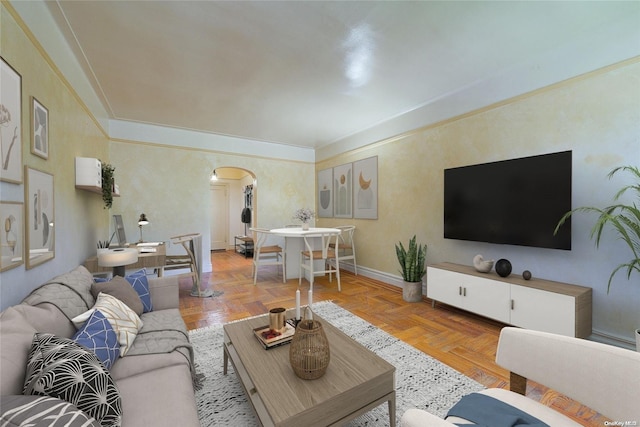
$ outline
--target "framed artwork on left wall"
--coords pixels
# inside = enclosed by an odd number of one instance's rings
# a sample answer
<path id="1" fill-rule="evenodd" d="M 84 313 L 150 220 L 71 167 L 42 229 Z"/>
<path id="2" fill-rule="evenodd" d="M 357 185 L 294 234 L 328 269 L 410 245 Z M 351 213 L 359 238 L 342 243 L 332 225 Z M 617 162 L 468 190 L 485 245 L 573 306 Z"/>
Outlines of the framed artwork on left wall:
<path id="1" fill-rule="evenodd" d="M 22 128 L 21 113 L 22 109 L 21 94 L 21 76 L 2 58 L 0 58 L 0 146 L 1 150 L 0 169 L 0 180 L 18 184 L 22 183 Z"/>
<path id="2" fill-rule="evenodd" d="M 31 152 L 36 155 L 45 159 L 48 159 L 49 153 L 49 140 L 48 136 L 49 132 L 49 114 L 47 108 L 34 97 L 32 97 L 31 128 L 32 135 L 31 142 Z"/>
<path id="3" fill-rule="evenodd" d="M 25 166 L 25 180 L 26 228 L 26 245 L 25 249 L 26 269 L 32 268 L 54 258 L 55 254 L 55 241 L 54 194 L 54 175 Z"/>
<path id="4" fill-rule="evenodd" d="M 4 229 L 0 231 L 0 272 L 14 268 L 23 264 L 23 258 L 24 240 L 23 236 L 24 224 L 24 211 L 22 202 L 14 202 L 0 201 L 0 217 Z"/>

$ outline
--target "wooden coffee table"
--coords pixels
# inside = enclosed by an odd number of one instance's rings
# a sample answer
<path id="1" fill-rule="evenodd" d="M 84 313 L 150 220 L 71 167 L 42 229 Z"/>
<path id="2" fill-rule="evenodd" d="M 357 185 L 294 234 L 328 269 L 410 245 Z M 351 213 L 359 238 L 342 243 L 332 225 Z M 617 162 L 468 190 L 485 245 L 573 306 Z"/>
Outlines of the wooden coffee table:
<path id="1" fill-rule="evenodd" d="M 329 365 L 324 376 L 315 380 L 304 380 L 295 375 L 289 361 L 289 344 L 265 350 L 253 334 L 253 329 L 269 324 L 267 315 L 224 325 L 224 374 L 227 374 L 228 359 L 230 359 L 258 418 L 263 426 L 329 426 L 340 425 L 369 411 L 384 402 L 388 402 L 390 426 L 394 427 L 396 419 L 395 382 L 395 367 L 358 343 L 317 315 L 313 318 L 321 322 L 329 342 L 331 355 Z"/>

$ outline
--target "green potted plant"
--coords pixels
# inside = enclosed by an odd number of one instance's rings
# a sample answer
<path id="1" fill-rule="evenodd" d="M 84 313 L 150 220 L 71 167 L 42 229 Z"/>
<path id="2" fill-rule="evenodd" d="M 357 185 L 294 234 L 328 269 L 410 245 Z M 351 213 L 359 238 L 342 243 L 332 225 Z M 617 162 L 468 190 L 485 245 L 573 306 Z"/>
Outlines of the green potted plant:
<path id="1" fill-rule="evenodd" d="M 115 167 L 107 163 L 102 162 L 102 198 L 105 205 L 105 209 L 110 209 L 112 205 L 113 198 L 114 176 Z"/>
<path id="2" fill-rule="evenodd" d="M 422 279 L 426 273 L 426 268 L 425 264 L 427 249 L 427 245 L 420 245 L 416 243 L 416 235 L 410 241 L 407 249 L 403 246 L 402 241 L 395 245 L 396 254 L 401 267 L 401 271 L 404 282 L 403 291 L 403 299 L 408 302 L 417 302 L 422 300 Z"/>
<path id="3" fill-rule="evenodd" d="M 598 247 L 605 225 L 613 228 L 620 239 L 626 243 L 631 252 L 631 259 L 624 263 L 617 266 L 612 272 L 609 278 L 607 292 L 609 292 L 613 277 L 619 270 L 626 270 L 629 281 L 633 272 L 640 273 L 640 207 L 634 202 L 628 205 L 616 203 L 602 209 L 595 207 L 580 207 L 567 212 L 560 220 L 555 229 L 554 235 L 570 216 L 577 212 L 597 213 L 598 217 L 591 230 L 591 239 L 595 238 L 596 247 Z M 614 196 L 613 201 L 617 202 L 622 195 L 629 191 L 635 192 L 640 201 L 640 168 L 632 166 L 621 166 L 613 169 L 608 175 L 609 180 L 618 172 L 627 172 L 631 174 L 636 182 L 620 189 Z M 635 334 L 637 350 L 640 351 L 640 329 L 636 329 Z"/>

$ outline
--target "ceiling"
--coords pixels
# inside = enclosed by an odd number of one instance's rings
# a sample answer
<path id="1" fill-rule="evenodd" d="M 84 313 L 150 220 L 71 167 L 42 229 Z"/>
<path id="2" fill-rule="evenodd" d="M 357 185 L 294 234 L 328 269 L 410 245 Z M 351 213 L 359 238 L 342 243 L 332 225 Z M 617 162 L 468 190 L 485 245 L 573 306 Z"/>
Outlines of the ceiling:
<path id="1" fill-rule="evenodd" d="M 449 96 L 564 45 L 568 45 L 616 22 L 631 11 L 637 15 L 637 2 L 618 2 L 345 1 L 56 1 L 46 3 L 111 119 L 159 125 L 317 149 Z"/>

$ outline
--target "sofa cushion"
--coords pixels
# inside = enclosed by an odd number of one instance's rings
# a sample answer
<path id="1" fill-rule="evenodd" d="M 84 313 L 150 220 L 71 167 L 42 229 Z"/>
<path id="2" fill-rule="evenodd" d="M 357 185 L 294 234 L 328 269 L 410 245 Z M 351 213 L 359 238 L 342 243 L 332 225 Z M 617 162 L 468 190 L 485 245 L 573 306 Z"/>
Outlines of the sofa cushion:
<path id="1" fill-rule="evenodd" d="M 0 314 L 0 395 L 21 394 L 23 389 L 25 374 L 25 370 L 30 347 L 35 333 L 37 332 L 35 328 L 29 324 L 23 314 L 14 307 L 9 307 Z"/>
<path id="2" fill-rule="evenodd" d="M 146 271 L 146 269 L 141 269 L 136 272 L 129 275 L 124 278 L 130 283 L 133 288 L 138 294 L 143 305 L 145 313 L 153 311 L 153 308 Z"/>
<path id="3" fill-rule="evenodd" d="M 189 367 L 185 365 L 174 365 L 124 378 L 117 381 L 122 396 L 123 412 L 123 426 L 178 426 L 182 427 L 193 426 L 200 426 Z"/>
<path id="4" fill-rule="evenodd" d="M 100 424 L 94 419 L 88 416 L 74 405 L 65 401 L 56 398 L 45 396 L 5 395 L 7 396 L 0 396 L 0 408 L 2 408 L 2 413 L 0 416 L 0 425 L 10 427 L 26 426 L 41 427 L 100 427 Z"/>
<path id="5" fill-rule="evenodd" d="M 123 302 L 128 306 L 139 316 L 143 313 L 143 304 L 137 292 L 127 280 L 119 276 L 115 276 L 112 280 L 105 282 L 98 282 L 91 285 L 91 293 L 96 299 L 101 292 L 114 296 Z"/>
<path id="6" fill-rule="evenodd" d="M 88 415 L 94 418 L 103 426 L 117 426 L 121 425 L 122 409 L 122 403 L 118 388 L 106 369 L 95 355 L 70 339 L 56 336 L 52 334 L 35 333 L 27 362 L 26 377 L 23 394 L 28 395 L 44 395 L 58 398 L 73 404 Z"/>
<path id="7" fill-rule="evenodd" d="M 110 369 L 119 356 L 120 352 L 120 346 L 117 335 L 110 323 L 101 311 L 96 310 L 72 338 L 76 342 L 94 353 L 100 359 L 107 369 Z"/>
<path id="8" fill-rule="evenodd" d="M 134 311 L 129 308 L 126 304 L 114 297 L 104 293 L 100 293 L 95 305 L 91 309 L 80 315 L 72 319 L 75 324 L 79 326 L 85 323 L 96 309 L 101 311 L 113 328 L 118 336 L 118 340 L 120 344 L 120 352 L 121 356 L 126 355 L 136 336 L 143 323 Z"/>

